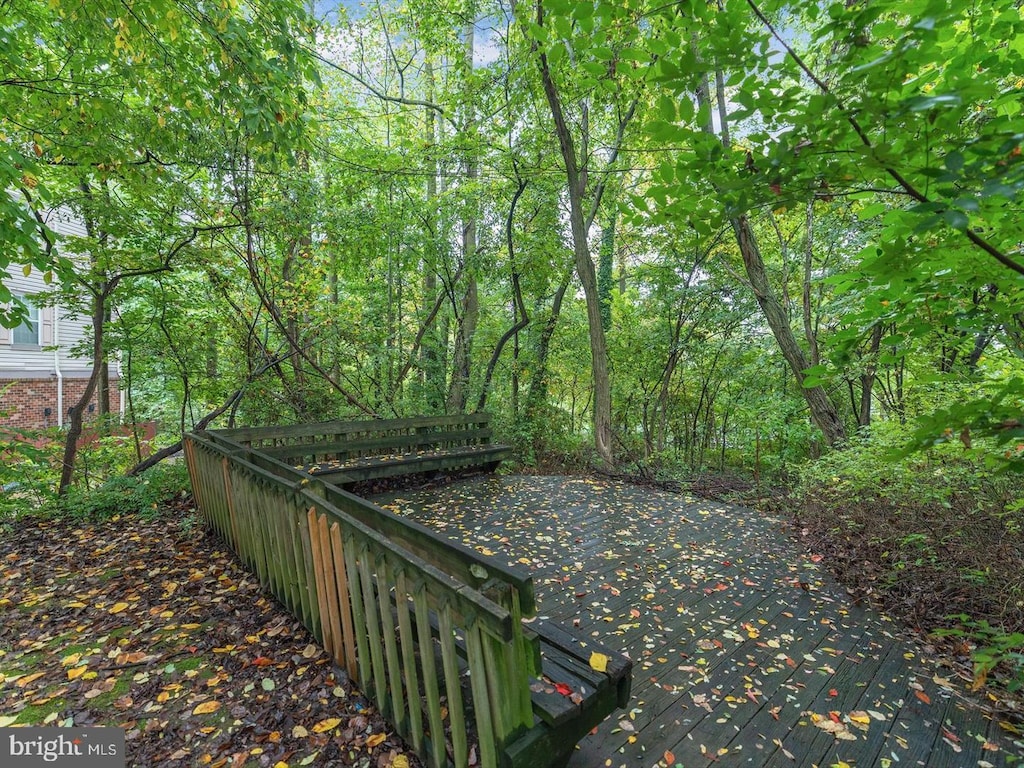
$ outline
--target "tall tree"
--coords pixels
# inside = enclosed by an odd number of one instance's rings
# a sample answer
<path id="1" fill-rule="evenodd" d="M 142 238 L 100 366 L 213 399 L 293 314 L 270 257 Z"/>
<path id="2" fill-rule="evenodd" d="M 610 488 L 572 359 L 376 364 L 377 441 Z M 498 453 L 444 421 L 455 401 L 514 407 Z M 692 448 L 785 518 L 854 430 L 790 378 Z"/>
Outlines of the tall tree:
<path id="1" fill-rule="evenodd" d="M 583 289 L 587 309 L 593 390 L 592 427 L 595 448 L 601 460 L 609 466 L 614 466 L 611 387 L 605 329 L 602 318 L 601 296 L 589 241 L 590 230 L 599 211 L 608 183 L 638 106 L 637 81 L 627 77 L 623 78 L 631 87 L 625 87 L 619 80 L 614 60 L 617 54 L 610 48 L 596 55 L 612 61 L 602 65 L 584 45 L 576 53 L 589 59 L 588 64 L 604 72 L 600 80 L 593 78 L 572 84 L 576 105 L 575 123 L 571 125 L 563 89 L 557 82 L 552 56 L 564 63 L 568 59 L 576 24 L 580 33 L 593 32 L 597 24 L 601 25 L 605 43 L 627 48 L 626 42 L 609 39 L 608 27 L 613 27 L 613 8 L 601 4 L 608 15 L 595 22 L 593 7 L 580 5 L 549 23 L 544 4 L 538 0 L 531 10 L 532 19 L 522 19 L 532 38 L 531 45 L 563 162 L 569 208 L 568 217 L 576 273 Z M 600 104 L 612 113 L 612 136 L 606 149 L 603 167 L 597 162 L 592 146 L 595 136 L 592 132 L 591 119 L 598 120 L 591 103 L 607 90 L 613 94 L 609 104 Z"/>

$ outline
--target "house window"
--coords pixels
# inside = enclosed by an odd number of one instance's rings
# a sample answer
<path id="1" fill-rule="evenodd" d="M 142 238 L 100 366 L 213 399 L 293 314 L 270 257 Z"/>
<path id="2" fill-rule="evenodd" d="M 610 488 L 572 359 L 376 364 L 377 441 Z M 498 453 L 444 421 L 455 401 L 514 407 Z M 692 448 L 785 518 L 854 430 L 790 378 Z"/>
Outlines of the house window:
<path id="1" fill-rule="evenodd" d="M 38 306 L 24 296 L 17 296 L 26 306 L 28 314 L 19 326 L 12 330 L 12 343 L 18 345 L 40 346 L 41 342 L 40 335 L 40 310 Z"/>

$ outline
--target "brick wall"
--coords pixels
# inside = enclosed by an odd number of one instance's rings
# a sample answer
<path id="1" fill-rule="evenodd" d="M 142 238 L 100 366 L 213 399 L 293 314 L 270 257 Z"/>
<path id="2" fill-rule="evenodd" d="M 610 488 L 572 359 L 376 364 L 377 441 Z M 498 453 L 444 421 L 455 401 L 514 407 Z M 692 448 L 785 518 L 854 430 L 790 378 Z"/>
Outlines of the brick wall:
<path id="1" fill-rule="evenodd" d="M 50 377 L 41 379 L 0 379 L 0 424 L 25 429 L 37 429 L 58 425 L 57 404 L 57 378 Z M 64 378 L 64 422 L 67 422 L 67 410 L 76 403 L 85 390 L 86 379 L 74 378 Z M 109 399 L 111 413 L 117 413 L 120 406 L 120 397 L 117 380 L 112 378 Z M 91 403 L 94 407 L 98 401 L 94 393 Z M 48 407 L 51 412 L 49 416 L 44 415 Z M 91 416 L 87 412 L 86 421 Z"/>

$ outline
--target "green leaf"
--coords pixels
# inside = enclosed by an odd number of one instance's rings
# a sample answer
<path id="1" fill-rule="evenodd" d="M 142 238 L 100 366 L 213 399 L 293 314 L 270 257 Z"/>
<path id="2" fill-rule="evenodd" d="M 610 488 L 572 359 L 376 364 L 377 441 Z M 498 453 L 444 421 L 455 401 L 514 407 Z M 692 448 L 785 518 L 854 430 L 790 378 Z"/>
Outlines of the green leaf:
<path id="1" fill-rule="evenodd" d="M 969 217 L 963 212 L 956 209 L 946 209 L 942 215 L 943 219 L 952 227 L 959 230 L 964 230 L 968 228 L 969 224 Z"/>
<path id="2" fill-rule="evenodd" d="M 865 206 L 859 210 L 857 214 L 859 219 L 864 220 L 869 220 L 889 210 L 889 205 L 881 201 Z"/>

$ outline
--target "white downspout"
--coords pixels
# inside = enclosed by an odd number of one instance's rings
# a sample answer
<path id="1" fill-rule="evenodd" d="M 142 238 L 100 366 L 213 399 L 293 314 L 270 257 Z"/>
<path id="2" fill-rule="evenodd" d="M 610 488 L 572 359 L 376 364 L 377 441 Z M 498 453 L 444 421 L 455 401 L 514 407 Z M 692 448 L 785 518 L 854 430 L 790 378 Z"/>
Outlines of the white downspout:
<path id="1" fill-rule="evenodd" d="M 57 383 L 57 427 L 63 427 L 64 406 L 63 377 L 60 365 L 60 342 L 59 329 L 60 307 L 55 305 L 53 315 L 53 337 L 52 341 L 54 346 L 54 367 Z"/>
<path id="2" fill-rule="evenodd" d="M 124 372 L 120 356 L 117 361 L 118 382 L 119 390 L 119 409 L 120 421 L 123 423 L 126 411 L 126 392 L 124 386 Z"/>

